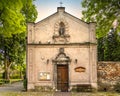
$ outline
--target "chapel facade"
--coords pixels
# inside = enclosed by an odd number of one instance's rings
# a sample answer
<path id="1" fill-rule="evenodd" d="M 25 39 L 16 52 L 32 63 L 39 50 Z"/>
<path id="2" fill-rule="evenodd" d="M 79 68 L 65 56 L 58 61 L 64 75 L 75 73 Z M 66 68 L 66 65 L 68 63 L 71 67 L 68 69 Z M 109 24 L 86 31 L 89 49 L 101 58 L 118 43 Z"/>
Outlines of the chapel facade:
<path id="1" fill-rule="evenodd" d="M 92 88 L 98 89 L 97 88 L 97 44 L 95 34 L 95 23 L 87 23 L 77 18 L 66 12 L 65 11 L 65 7 L 57 7 L 57 12 L 39 22 L 35 23 L 28 23 L 28 29 L 27 50 L 27 84 L 27 89 L 30 90 L 38 88 L 46 90 L 63 91 L 69 91 L 73 90 L 75 86 L 82 84 L 88 84 L 92 86 Z"/>

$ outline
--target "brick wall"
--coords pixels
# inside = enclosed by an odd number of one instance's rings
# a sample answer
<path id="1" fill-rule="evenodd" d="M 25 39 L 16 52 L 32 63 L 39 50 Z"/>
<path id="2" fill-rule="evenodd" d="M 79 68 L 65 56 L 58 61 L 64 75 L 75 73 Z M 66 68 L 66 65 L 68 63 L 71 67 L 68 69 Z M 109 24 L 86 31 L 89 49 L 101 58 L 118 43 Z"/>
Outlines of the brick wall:
<path id="1" fill-rule="evenodd" d="M 115 90 L 114 87 L 115 84 L 116 86 L 116 83 L 120 82 L 120 62 L 108 62 L 100 61 L 102 62 L 98 62 L 98 71 L 97 69 L 98 73 L 98 90 L 102 90 L 106 91 Z"/>

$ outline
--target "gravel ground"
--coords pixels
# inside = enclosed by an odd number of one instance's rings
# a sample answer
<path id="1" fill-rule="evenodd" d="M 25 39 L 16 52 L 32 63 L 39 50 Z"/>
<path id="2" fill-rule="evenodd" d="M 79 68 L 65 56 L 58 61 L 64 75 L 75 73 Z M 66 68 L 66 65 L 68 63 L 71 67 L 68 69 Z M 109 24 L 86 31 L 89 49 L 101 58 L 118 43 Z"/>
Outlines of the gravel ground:
<path id="1" fill-rule="evenodd" d="M 0 86 L 0 92 L 20 92 L 24 90 L 23 84 L 22 80 L 21 82 L 17 82 L 12 84 L 5 84 L 7 85 Z"/>
<path id="2" fill-rule="evenodd" d="M 120 93 L 105 92 L 95 92 L 97 93 L 91 92 L 87 92 L 89 93 L 84 92 L 76 93 L 77 92 L 72 93 L 74 92 L 69 93 L 71 92 L 54 92 L 56 93 L 52 92 L 24 92 L 23 89 L 24 91 L 23 84 L 22 82 L 16 82 L 16 83 L 4 85 L 5 86 L 0 86 L 0 96 L 120 96 Z"/>

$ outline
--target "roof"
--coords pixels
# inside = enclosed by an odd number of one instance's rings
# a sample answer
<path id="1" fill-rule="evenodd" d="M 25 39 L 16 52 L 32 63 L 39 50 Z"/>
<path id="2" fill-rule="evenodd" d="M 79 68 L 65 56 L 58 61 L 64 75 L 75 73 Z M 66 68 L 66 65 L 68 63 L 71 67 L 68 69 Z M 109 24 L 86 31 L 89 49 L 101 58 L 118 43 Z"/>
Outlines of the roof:
<path id="1" fill-rule="evenodd" d="M 74 16 L 69 13 L 68 14 L 65 10 L 65 7 L 57 7 L 57 12 L 56 12 L 49 16 L 45 18 L 40 21 L 39 21 L 34 24 L 37 24 L 46 20 L 56 15 L 60 12 L 62 12 L 67 15 L 69 15 L 69 16 L 74 18 L 78 21 L 88 24 L 90 24 L 82 20 L 81 19 Z"/>

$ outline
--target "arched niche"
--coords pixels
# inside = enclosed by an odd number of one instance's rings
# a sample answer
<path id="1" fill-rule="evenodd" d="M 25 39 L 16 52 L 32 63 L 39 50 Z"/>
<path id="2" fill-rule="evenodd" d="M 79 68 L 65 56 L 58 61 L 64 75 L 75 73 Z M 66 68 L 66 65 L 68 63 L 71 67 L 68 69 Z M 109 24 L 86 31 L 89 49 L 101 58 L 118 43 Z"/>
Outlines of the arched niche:
<path id="1" fill-rule="evenodd" d="M 70 38 L 69 32 L 68 29 L 69 29 L 68 24 L 64 19 L 62 19 L 58 20 L 55 24 L 54 28 L 53 41 L 55 43 L 68 43 Z"/>

